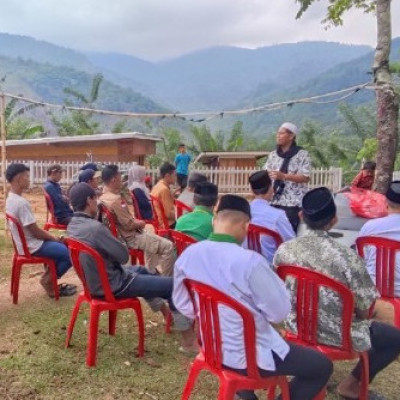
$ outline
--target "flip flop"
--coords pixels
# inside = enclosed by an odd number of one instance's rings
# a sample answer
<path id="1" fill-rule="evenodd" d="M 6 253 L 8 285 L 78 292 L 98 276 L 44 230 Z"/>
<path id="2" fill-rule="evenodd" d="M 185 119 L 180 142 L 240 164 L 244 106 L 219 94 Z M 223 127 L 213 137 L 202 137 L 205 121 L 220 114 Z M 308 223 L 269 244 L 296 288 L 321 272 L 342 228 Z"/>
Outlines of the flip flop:
<path id="1" fill-rule="evenodd" d="M 62 297 L 66 297 L 74 295 L 77 291 L 77 289 L 76 285 L 64 283 L 62 283 L 58 285 L 59 292 L 59 296 Z M 54 294 L 51 294 L 50 297 L 54 297 Z"/>

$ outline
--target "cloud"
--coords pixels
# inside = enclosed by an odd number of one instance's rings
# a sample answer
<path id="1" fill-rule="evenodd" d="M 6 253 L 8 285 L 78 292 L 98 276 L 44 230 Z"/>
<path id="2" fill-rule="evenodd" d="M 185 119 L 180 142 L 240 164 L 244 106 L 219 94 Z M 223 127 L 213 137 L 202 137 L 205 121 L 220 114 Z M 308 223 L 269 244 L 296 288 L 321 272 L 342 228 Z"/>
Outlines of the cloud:
<path id="1" fill-rule="evenodd" d="M 162 0 L 65 0 L 59 3 L 52 0 L 14 0 L 10 2 L 4 2 L 0 16 L 0 25 L 3 31 L 31 36 L 54 43 L 81 50 L 121 52 L 153 60 L 165 59 L 202 48 L 220 45 L 242 46 L 251 48 L 280 43 L 308 40 L 321 40 L 374 45 L 376 41 L 376 22 L 373 15 L 364 15 L 361 11 L 353 10 L 346 15 L 344 26 L 325 30 L 321 22 L 325 14 L 326 4 L 318 2 L 310 8 L 301 20 L 294 19 L 299 5 L 293 0 Z M 400 15 L 400 2 L 392 2 L 392 15 Z M 393 26 L 393 37 L 400 35 L 400 26 Z"/>

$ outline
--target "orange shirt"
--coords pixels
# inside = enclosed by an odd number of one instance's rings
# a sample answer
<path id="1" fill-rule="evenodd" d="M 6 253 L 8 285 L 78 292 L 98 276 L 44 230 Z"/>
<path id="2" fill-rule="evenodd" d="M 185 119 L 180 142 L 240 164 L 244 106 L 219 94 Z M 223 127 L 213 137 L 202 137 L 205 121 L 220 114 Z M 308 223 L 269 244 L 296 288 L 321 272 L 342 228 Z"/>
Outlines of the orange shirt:
<path id="1" fill-rule="evenodd" d="M 158 198 L 161 202 L 163 206 L 169 225 L 175 224 L 175 217 L 174 198 L 171 192 L 168 184 L 162 179 L 152 188 L 151 195 Z M 159 217 L 159 222 L 161 227 L 165 228 L 165 229 L 170 227 L 164 227 L 163 221 Z M 156 206 L 156 211 L 157 215 L 161 215 L 160 211 Z"/>

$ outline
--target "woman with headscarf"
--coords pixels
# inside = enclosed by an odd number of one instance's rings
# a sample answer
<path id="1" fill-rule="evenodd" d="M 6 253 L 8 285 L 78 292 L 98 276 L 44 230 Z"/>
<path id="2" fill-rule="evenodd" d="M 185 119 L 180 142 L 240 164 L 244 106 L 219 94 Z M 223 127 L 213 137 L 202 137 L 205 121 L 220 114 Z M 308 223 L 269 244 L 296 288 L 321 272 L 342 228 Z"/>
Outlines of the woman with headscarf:
<path id="1" fill-rule="evenodd" d="M 149 191 L 145 184 L 145 167 L 141 166 L 135 163 L 128 171 L 128 186 L 129 190 L 133 193 L 137 201 L 140 213 L 140 217 L 145 220 L 153 218 L 152 207 L 151 207 Z"/>

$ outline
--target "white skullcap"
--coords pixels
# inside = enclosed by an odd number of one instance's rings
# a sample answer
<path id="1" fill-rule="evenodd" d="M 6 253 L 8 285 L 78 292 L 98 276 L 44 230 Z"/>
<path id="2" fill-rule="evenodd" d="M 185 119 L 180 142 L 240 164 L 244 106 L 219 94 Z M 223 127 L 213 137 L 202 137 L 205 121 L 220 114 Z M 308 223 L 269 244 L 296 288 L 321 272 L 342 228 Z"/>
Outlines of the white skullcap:
<path id="1" fill-rule="evenodd" d="M 299 131 L 297 127 L 297 126 L 292 123 L 288 122 L 286 122 L 282 124 L 279 129 L 285 129 L 289 131 L 295 135 L 297 135 Z"/>

